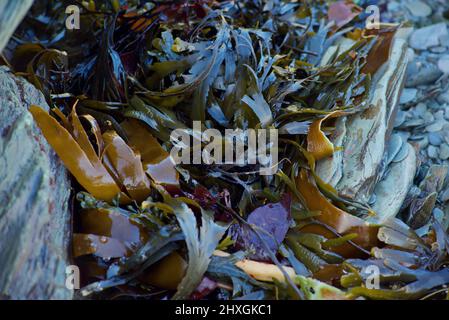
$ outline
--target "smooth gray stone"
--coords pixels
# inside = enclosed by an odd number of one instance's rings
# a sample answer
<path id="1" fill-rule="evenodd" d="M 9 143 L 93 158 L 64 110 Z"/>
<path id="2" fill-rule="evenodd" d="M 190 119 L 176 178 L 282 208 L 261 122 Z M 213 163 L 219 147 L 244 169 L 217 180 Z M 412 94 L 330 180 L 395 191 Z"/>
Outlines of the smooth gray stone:
<path id="1" fill-rule="evenodd" d="M 443 139 L 441 134 L 438 132 L 432 132 L 428 134 L 429 142 L 429 143 L 435 146 L 439 146 L 443 143 Z"/>
<path id="2" fill-rule="evenodd" d="M 376 197 L 376 202 L 372 207 L 377 215 L 368 220 L 374 223 L 381 223 L 392 217 L 396 216 L 401 208 L 404 201 L 411 187 L 412 187 L 417 165 L 417 159 L 415 150 L 410 144 L 406 143 L 407 153 L 406 157 L 399 162 L 390 164 L 388 175 L 375 186 L 374 193 Z"/>
<path id="3" fill-rule="evenodd" d="M 420 50 L 427 50 L 428 48 L 440 45 L 440 39 L 448 34 L 446 23 L 440 23 L 424 27 L 420 29 L 415 30 L 412 34 L 410 38 L 410 46 L 415 49 Z"/>
<path id="4" fill-rule="evenodd" d="M 24 79 L 14 76 L 4 67 L 0 67 L 0 237 L 0 296 L 8 299 L 72 299 L 72 292 L 65 287 L 65 269 L 70 264 L 69 253 L 69 245 L 71 237 L 71 216 L 69 206 L 71 187 L 69 176 L 62 163 L 47 143 L 27 109 L 33 103 L 48 110 L 48 106 L 42 94 Z"/>

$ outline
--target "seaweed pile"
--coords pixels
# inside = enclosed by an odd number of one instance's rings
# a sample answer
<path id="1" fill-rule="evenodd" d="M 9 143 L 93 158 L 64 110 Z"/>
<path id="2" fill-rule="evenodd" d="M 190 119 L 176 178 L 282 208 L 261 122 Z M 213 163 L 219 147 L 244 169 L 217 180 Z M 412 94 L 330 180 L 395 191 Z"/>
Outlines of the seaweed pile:
<path id="1" fill-rule="evenodd" d="M 365 30 L 364 1 L 292 1 L 270 0 L 226 1 L 199 0 L 183 1 L 91 1 L 78 2 L 81 22 L 79 30 L 67 30 L 65 8 L 74 1 L 41 1 L 35 4 L 8 47 L 4 62 L 43 92 L 52 109 L 50 114 L 35 105 L 30 110 L 43 134 L 75 179 L 76 201 L 74 212 L 73 256 L 82 270 L 83 287 L 78 293 L 82 298 L 211 299 L 390 299 L 447 298 L 449 237 L 437 220 L 427 234 L 420 236 L 401 220 L 391 217 L 380 223 L 371 222 L 376 213 L 364 202 L 342 196 L 316 172 L 316 163 L 342 151 L 328 139 L 337 119 L 372 110 L 373 83 L 391 51 L 392 40 L 401 26 L 389 24 L 377 30 Z M 174 165 L 170 153 L 173 143 L 169 138 L 173 129 L 191 129 L 195 120 L 208 129 L 279 129 L 279 160 L 277 173 L 260 176 L 257 163 Z M 332 45 L 346 39 L 353 43 L 343 50 L 329 51 Z"/>

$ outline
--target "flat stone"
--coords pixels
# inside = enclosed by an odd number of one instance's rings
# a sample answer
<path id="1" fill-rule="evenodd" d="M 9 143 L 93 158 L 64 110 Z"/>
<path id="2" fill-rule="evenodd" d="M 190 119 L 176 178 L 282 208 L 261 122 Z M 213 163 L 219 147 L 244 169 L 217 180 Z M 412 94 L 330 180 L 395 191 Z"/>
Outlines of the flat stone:
<path id="1" fill-rule="evenodd" d="M 409 150 L 408 145 L 408 143 L 404 143 L 401 148 L 392 161 L 393 162 L 395 163 L 403 161 L 408 155 Z"/>
<path id="2" fill-rule="evenodd" d="M 401 104 L 405 104 L 411 102 L 416 98 L 418 90 L 414 88 L 407 88 L 403 90 L 403 91 L 400 98 L 400 102 Z"/>
<path id="3" fill-rule="evenodd" d="M 429 157 L 433 159 L 437 159 L 439 157 L 438 152 L 439 152 L 438 148 L 432 145 L 430 145 L 427 150 L 427 153 Z"/>
<path id="4" fill-rule="evenodd" d="M 438 61 L 438 67 L 443 73 L 448 74 L 449 74 L 449 55 L 443 55 Z"/>
<path id="5" fill-rule="evenodd" d="M 436 64 L 423 60 L 425 61 L 415 61 L 409 64 L 407 71 L 407 76 L 405 86 L 408 88 L 414 88 L 418 86 L 423 85 L 433 84 L 439 78 L 440 78 L 443 73 L 441 72 Z"/>
<path id="6" fill-rule="evenodd" d="M 22 78 L 16 77 L 4 67 L 0 67 L 0 244 L 0 296 L 12 299 L 71 299 L 74 293 L 65 287 L 66 274 L 65 269 L 70 264 L 69 253 L 71 233 L 71 216 L 69 202 L 71 187 L 69 176 L 62 163 L 48 144 L 27 109 L 32 104 L 38 105 L 48 110 L 49 108 L 42 94 L 34 87 Z"/>
<path id="7" fill-rule="evenodd" d="M 426 148 L 429 144 L 429 140 L 427 136 L 421 139 L 416 141 L 417 144 L 420 149 L 422 149 Z"/>
<path id="8" fill-rule="evenodd" d="M 446 143 L 445 143 L 440 146 L 439 158 L 442 160 L 448 160 L 449 158 L 449 145 Z"/>
<path id="9" fill-rule="evenodd" d="M 432 9 L 427 4 L 422 1 L 418 0 L 413 0 L 413 1 L 406 3 L 406 6 L 413 16 L 418 17 L 427 17 L 431 15 L 432 13 Z"/>
<path id="10" fill-rule="evenodd" d="M 412 186 L 417 167 L 417 162 L 415 150 L 410 144 L 406 143 L 407 151 L 407 157 L 401 161 L 390 165 L 388 175 L 375 186 L 374 193 L 376 196 L 376 202 L 372 207 L 377 215 L 369 219 L 370 222 L 377 223 L 381 223 L 397 215 L 409 191 Z"/>
<path id="11" fill-rule="evenodd" d="M 449 201 L 449 186 L 445 191 L 441 193 L 440 197 L 440 201 L 442 202 L 446 202 Z"/>
<path id="12" fill-rule="evenodd" d="M 406 118 L 406 112 L 399 110 L 396 116 L 394 123 L 394 127 L 397 128 L 399 127 L 405 122 Z"/>
<path id="13" fill-rule="evenodd" d="M 439 120 L 427 126 L 426 129 L 427 132 L 437 132 L 442 130 L 444 125 L 445 125 L 445 121 L 443 121 Z"/>
<path id="14" fill-rule="evenodd" d="M 448 49 L 446 47 L 442 46 L 436 46 L 438 47 L 433 47 L 429 49 L 431 53 L 441 54 L 447 52 Z"/>
<path id="15" fill-rule="evenodd" d="M 435 146 L 439 146 L 443 143 L 443 139 L 441 134 L 438 132 L 432 132 L 428 134 L 429 143 Z"/>
<path id="16" fill-rule="evenodd" d="M 446 23 L 442 22 L 437 24 L 432 25 L 415 30 L 412 34 L 410 40 L 410 46 L 417 50 L 427 50 L 428 48 L 440 45 L 440 38 L 446 36 L 448 32 Z"/>
<path id="17" fill-rule="evenodd" d="M 405 40 L 396 37 L 392 45 L 389 58 L 383 67 L 372 79 L 376 79 L 370 104 L 370 108 L 348 117 L 344 126 L 346 131 L 343 141 L 343 151 L 338 153 L 340 158 L 331 157 L 322 160 L 319 167 L 317 165 L 317 174 L 323 179 L 333 179 L 331 184 L 338 191 L 341 196 L 367 203 L 371 197 L 372 193 L 381 173 L 380 169 L 382 165 L 388 141 L 394 122 L 394 116 L 398 108 L 398 104 L 407 64 L 407 48 Z M 343 121 L 340 117 L 337 121 L 336 126 Z M 332 168 L 332 170 L 325 170 L 321 168 Z M 340 131 L 337 136 L 342 136 Z"/>
<path id="18" fill-rule="evenodd" d="M 419 117 L 423 118 L 424 116 L 427 111 L 427 107 L 425 103 L 423 103 L 421 102 L 417 104 L 414 110 L 414 114 Z"/>
<path id="19" fill-rule="evenodd" d="M 401 149 L 403 147 L 404 143 L 402 137 L 398 134 L 393 134 L 390 138 L 387 149 L 387 164 L 389 164 L 394 159 Z"/>
<path id="20" fill-rule="evenodd" d="M 424 114 L 423 119 L 426 123 L 433 123 L 435 121 L 435 117 L 432 112 L 428 111 Z"/>

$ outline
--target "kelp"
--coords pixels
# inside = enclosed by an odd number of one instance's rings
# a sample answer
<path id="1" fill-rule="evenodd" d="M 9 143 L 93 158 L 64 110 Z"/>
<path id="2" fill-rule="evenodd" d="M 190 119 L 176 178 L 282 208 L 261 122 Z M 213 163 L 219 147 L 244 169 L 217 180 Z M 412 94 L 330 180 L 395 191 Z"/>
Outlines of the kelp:
<path id="1" fill-rule="evenodd" d="M 429 231 L 420 237 L 397 218 L 376 226 L 364 220 L 373 213 L 368 204 L 346 199 L 316 174 L 316 162 L 343 152 L 330 141 L 335 120 L 370 109 L 372 89 L 376 84 L 376 74 L 387 59 L 396 28 L 390 27 L 375 31 L 363 29 L 359 14 L 364 10 L 353 1 L 322 2 L 274 0 L 250 1 L 98 1 L 82 2 L 80 30 L 66 30 L 62 1 L 37 1 L 10 44 L 3 60 L 42 91 L 51 108 L 50 113 L 34 105 L 29 110 L 43 134 L 77 182 L 73 186 L 78 193 L 74 216 L 73 255 L 85 274 L 84 288 L 78 292 L 80 297 L 109 298 L 121 293 L 164 299 L 208 298 L 341 299 L 411 299 L 443 296 L 447 283 L 448 247 L 447 230 L 436 222 L 429 225 Z M 191 140 L 199 138 L 191 128 L 195 120 L 201 121 L 202 128 L 215 130 L 278 129 L 280 134 L 278 172 L 272 175 L 260 176 L 260 165 L 251 163 L 198 165 L 175 164 L 170 154 L 173 144 L 169 137 L 174 129 L 184 129 Z M 380 272 L 380 288 L 367 289 L 368 274 L 364 268 L 376 265 Z M 353 45 L 341 51 L 340 43 L 351 40 Z M 244 135 L 237 135 L 247 149 L 249 144 Z M 218 144 L 226 145 L 232 142 L 223 138 Z"/>

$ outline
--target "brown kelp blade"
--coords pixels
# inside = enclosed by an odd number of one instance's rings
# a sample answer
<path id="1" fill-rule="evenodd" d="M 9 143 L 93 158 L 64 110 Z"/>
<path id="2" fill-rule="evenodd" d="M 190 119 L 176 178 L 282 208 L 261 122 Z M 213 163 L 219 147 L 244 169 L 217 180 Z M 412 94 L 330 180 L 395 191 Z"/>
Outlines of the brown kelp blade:
<path id="1" fill-rule="evenodd" d="M 368 250 L 377 245 L 378 243 L 377 237 L 378 227 L 369 224 L 363 220 L 348 213 L 336 207 L 322 195 L 316 186 L 310 179 L 309 174 L 303 169 L 297 177 L 297 186 L 299 192 L 305 200 L 309 210 L 322 212 L 316 219 L 335 230 L 337 232 L 342 235 L 350 234 L 354 233 L 358 235 L 353 242 L 363 248 Z M 308 225 L 301 230 L 304 232 L 308 232 L 320 234 L 329 238 L 335 238 L 331 231 L 320 225 Z M 346 243 L 340 246 L 332 248 L 332 250 L 346 257 L 357 253 L 357 248 L 348 243 Z"/>
<path id="2" fill-rule="evenodd" d="M 31 106 L 30 111 L 39 127 L 41 128 L 43 134 L 68 169 L 82 186 L 97 199 L 110 202 L 117 197 L 121 193 L 119 188 L 111 176 L 101 163 L 100 158 L 96 158 L 89 159 L 86 153 L 67 130 L 63 127 L 43 109 L 37 106 Z M 122 202 L 127 202 L 126 196 L 121 196 Z M 90 160 L 95 160 L 93 164 Z"/>
<path id="3" fill-rule="evenodd" d="M 107 157 L 108 161 L 114 168 L 118 176 L 120 182 L 125 188 L 131 198 L 139 202 L 144 201 L 148 196 L 150 192 L 150 182 L 143 169 L 140 157 L 140 155 L 136 154 L 115 131 L 108 131 L 103 134 L 103 139 L 105 143 L 105 157 Z"/>
<path id="4" fill-rule="evenodd" d="M 129 119 L 121 123 L 122 128 L 124 129 L 127 135 L 130 146 L 140 153 L 143 165 L 145 170 L 156 183 L 170 185 L 179 185 L 179 175 L 176 169 L 173 161 L 169 153 L 162 148 L 157 139 L 153 137 L 146 127 L 137 120 L 133 119 Z"/>

